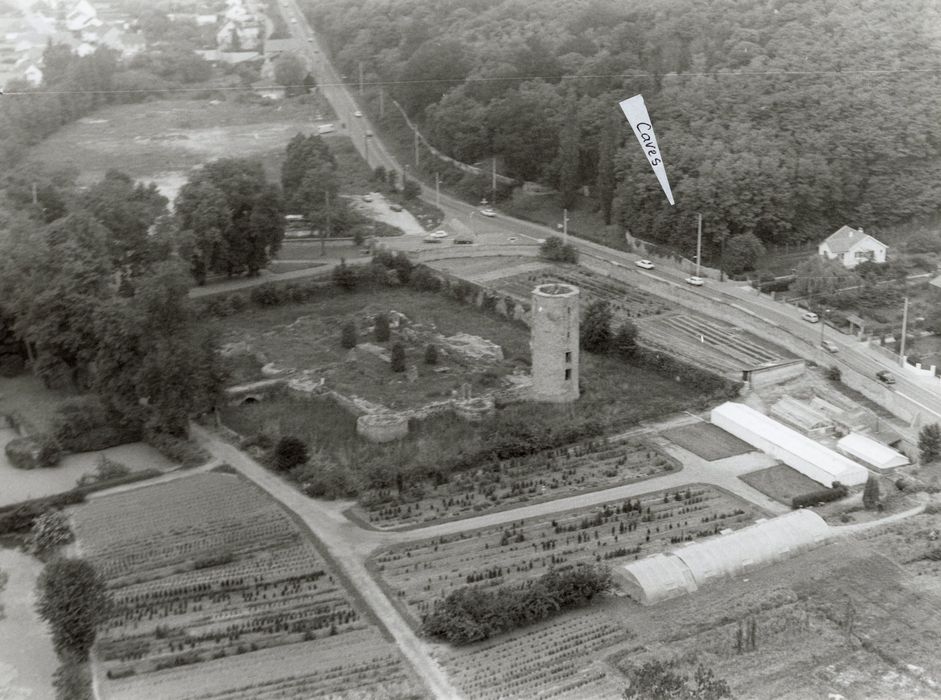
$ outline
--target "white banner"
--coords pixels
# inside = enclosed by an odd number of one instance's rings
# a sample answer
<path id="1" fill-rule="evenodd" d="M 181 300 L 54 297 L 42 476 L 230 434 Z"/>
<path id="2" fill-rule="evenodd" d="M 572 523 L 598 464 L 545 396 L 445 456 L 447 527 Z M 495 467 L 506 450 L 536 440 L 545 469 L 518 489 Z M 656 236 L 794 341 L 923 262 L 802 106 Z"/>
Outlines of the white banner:
<path id="1" fill-rule="evenodd" d="M 663 158 L 642 95 L 637 95 L 619 103 L 622 110 L 630 124 L 670 204 L 674 206 L 674 199 L 663 162 Z"/>

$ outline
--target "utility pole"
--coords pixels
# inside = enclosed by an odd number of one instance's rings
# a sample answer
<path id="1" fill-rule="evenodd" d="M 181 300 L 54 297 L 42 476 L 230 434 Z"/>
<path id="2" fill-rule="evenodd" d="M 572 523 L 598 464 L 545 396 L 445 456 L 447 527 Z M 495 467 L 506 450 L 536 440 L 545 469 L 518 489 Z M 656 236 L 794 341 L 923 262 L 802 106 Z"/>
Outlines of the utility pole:
<path id="1" fill-rule="evenodd" d="M 908 296 L 904 297 L 903 317 L 899 357 L 899 362 L 900 366 L 904 366 L 905 360 L 905 349 L 907 330 L 908 304 Z"/>
<path id="2" fill-rule="evenodd" d="M 417 171 L 419 164 L 419 134 L 416 126 L 414 129 L 414 156 L 416 171 Z"/>
<path id="3" fill-rule="evenodd" d="M 331 225 L 330 206 L 329 191 L 325 191 L 325 207 L 326 221 L 325 226 L 321 240 L 321 257 L 325 256 L 325 246 L 326 238 L 330 229 Z"/>
<path id="4" fill-rule="evenodd" d="M 368 167 L 370 165 L 369 158 L 369 135 L 368 130 L 364 135 L 364 158 Z"/>
<path id="5" fill-rule="evenodd" d="M 496 160 L 494 156 L 492 160 L 491 185 L 491 189 L 492 193 L 491 200 L 492 205 L 496 205 Z"/>
<path id="6" fill-rule="evenodd" d="M 359 63 L 359 93 L 362 97 L 364 91 L 364 87 L 363 82 L 364 82 L 363 63 L 361 60 Z"/>
<path id="7" fill-rule="evenodd" d="M 439 173 L 435 172 L 435 187 L 436 203 L 436 207 L 440 207 L 440 180 Z"/>
<path id="8" fill-rule="evenodd" d="M 700 277 L 701 253 L 702 227 L 702 215 L 698 213 L 697 241 L 696 270 L 695 276 Z"/>
<path id="9" fill-rule="evenodd" d="M 384 88 L 380 88 L 380 118 L 384 118 Z"/>
<path id="10" fill-rule="evenodd" d="M 33 205 L 38 205 L 37 188 L 37 183 L 34 181 L 32 184 L 32 201 Z"/>
<path id="11" fill-rule="evenodd" d="M 567 213 L 567 209 L 563 209 L 563 243 L 566 244 L 568 243 L 567 237 L 568 217 Z"/>
<path id="12" fill-rule="evenodd" d="M 820 341 L 822 346 L 824 339 L 824 332 L 826 323 L 830 310 L 829 308 L 824 311 L 824 317 L 821 321 L 821 330 Z"/>

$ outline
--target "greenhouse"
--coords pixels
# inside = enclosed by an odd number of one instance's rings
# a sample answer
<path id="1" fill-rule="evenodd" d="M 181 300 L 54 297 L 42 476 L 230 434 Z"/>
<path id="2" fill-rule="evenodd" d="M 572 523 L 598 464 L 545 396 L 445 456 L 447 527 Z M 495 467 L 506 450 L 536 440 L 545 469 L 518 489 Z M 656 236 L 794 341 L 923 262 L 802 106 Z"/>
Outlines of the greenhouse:
<path id="1" fill-rule="evenodd" d="M 831 534 L 830 528 L 820 516 L 809 510 L 799 510 L 771 519 L 759 521 L 745 528 L 698 542 L 692 542 L 663 554 L 658 554 L 625 565 L 621 572 L 626 580 L 627 595 L 643 604 L 648 605 L 696 591 L 700 587 L 716 579 L 728 576 L 736 576 L 786 558 L 824 542 Z"/>
<path id="2" fill-rule="evenodd" d="M 881 472 L 908 464 L 909 460 L 905 455 L 880 442 L 869 437 L 858 433 L 852 433 L 837 441 L 837 449 L 844 454 L 855 458 Z"/>
<path id="3" fill-rule="evenodd" d="M 774 457 L 812 479 L 830 488 L 835 481 L 847 486 L 864 484 L 870 474 L 866 468 L 846 457 L 744 404 L 733 402 L 727 402 L 711 410 L 711 422 L 756 448 Z"/>

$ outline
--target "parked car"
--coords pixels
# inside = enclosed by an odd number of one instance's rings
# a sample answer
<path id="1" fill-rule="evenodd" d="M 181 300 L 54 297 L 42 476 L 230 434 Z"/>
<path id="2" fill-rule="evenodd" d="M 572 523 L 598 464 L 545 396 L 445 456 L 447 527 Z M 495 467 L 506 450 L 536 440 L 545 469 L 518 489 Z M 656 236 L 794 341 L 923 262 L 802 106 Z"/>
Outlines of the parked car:
<path id="1" fill-rule="evenodd" d="M 430 234 L 430 238 L 439 239 L 447 237 L 447 232 L 443 230 L 437 230 Z"/>
<path id="2" fill-rule="evenodd" d="M 654 269 L 654 265 L 651 261 L 644 259 L 640 260 L 634 262 L 636 266 L 647 270 Z"/>
<path id="3" fill-rule="evenodd" d="M 819 317 L 816 313 L 808 311 L 802 314 L 802 319 L 806 321 L 811 323 L 815 323 L 819 322 Z"/>
<path id="4" fill-rule="evenodd" d="M 704 282 L 702 278 L 695 276 L 690 276 L 685 279 L 685 283 L 695 286 L 703 286 Z"/>
<path id="5" fill-rule="evenodd" d="M 827 351 L 831 353 L 836 353 L 839 351 L 839 347 L 833 342 L 828 340 L 821 341 L 821 347 Z"/>
<path id="6" fill-rule="evenodd" d="M 394 203 L 389 205 L 390 210 L 394 212 L 400 212 L 403 210 L 402 206 Z"/>
<path id="7" fill-rule="evenodd" d="M 876 373 L 876 377 L 881 381 L 886 384 L 896 384 L 896 379 L 892 374 L 886 370 L 882 370 Z"/>
<path id="8" fill-rule="evenodd" d="M 363 195 L 362 200 L 365 202 L 371 202 L 374 200 L 373 199 L 370 195 L 366 194 L 368 195 Z"/>
<path id="9" fill-rule="evenodd" d="M 496 212 L 490 207 L 480 210 L 480 212 L 483 216 L 490 217 L 496 217 Z"/>
<path id="10" fill-rule="evenodd" d="M 362 117 L 362 113 L 359 109 L 354 112 L 354 116 L 357 117 Z"/>

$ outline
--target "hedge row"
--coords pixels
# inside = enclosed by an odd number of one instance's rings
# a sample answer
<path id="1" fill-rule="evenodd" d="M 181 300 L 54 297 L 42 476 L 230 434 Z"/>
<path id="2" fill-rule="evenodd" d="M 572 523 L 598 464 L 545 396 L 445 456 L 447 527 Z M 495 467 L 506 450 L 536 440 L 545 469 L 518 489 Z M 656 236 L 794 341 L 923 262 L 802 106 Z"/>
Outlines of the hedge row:
<path id="1" fill-rule="evenodd" d="M 838 482 L 834 482 L 833 487 L 814 491 L 801 495 L 792 498 L 792 508 L 797 509 L 834 501 L 839 500 L 848 494 L 848 488 Z"/>

